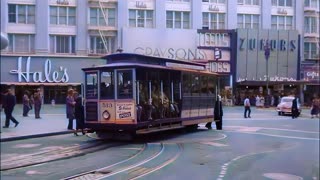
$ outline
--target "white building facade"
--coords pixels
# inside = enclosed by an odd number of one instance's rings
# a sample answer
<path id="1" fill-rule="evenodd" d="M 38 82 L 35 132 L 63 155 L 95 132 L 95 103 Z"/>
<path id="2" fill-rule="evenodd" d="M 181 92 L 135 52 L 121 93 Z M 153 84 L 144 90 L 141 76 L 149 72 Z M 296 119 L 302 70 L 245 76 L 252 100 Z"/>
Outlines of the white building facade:
<path id="1" fill-rule="evenodd" d="M 64 94 L 65 89 L 75 86 L 79 87 L 81 80 L 77 78 L 81 72 L 81 67 L 97 65 L 105 63 L 100 57 L 106 54 L 115 53 L 120 48 L 125 52 L 185 60 L 193 60 L 206 62 L 211 70 L 222 74 L 221 86 L 232 88 L 241 87 L 236 81 L 243 78 L 236 72 L 242 61 L 237 54 L 239 43 L 236 34 L 230 35 L 229 31 L 240 29 L 270 30 L 275 33 L 279 31 L 296 31 L 300 36 L 296 45 L 298 52 L 295 60 L 299 65 L 294 80 L 304 79 L 313 83 L 319 81 L 319 72 L 315 71 L 319 64 L 319 0 L 176 0 L 1 0 L 1 32 L 7 33 L 9 40 L 9 46 L 1 52 L 1 85 L 6 85 L 16 89 L 18 93 L 29 86 L 33 88 L 37 86 L 41 87 L 47 102 L 58 97 L 57 92 Z M 45 68 L 50 64 L 53 71 L 60 71 L 60 66 L 73 71 L 68 80 L 56 82 L 45 78 Z M 31 61 L 34 65 L 29 68 L 30 73 L 40 72 L 39 78 L 24 78 L 25 74 L 18 75 L 14 73 L 19 67 L 19 58 L 22 67 L 21 71 L 26 72 L 27 60 Z M 201 49 L 202 36 L 197 30 L 213 30 L 205 41 L 209 42 L 207 49 Z M 213 50 L 217 47 L 223 50 L 222 63 L 207 63 L 214 60 Z M 62 88 L 61 92 L 51 87 L 57 87 L 57 82 Z M 260 89 L 261 83 L 251 89 Z M 313 91 L 317 90 L 316 86 L 310 86 Z M 78 63 L 76 59 L 81 59 L 82 63 Z M 304 69 L 300 69 L 300 64 L 303 64 Z M 246 91 L 247 86 L 243 86 L 243 91 Z M 305 91 L 309 86 L 305 86 Z"/>

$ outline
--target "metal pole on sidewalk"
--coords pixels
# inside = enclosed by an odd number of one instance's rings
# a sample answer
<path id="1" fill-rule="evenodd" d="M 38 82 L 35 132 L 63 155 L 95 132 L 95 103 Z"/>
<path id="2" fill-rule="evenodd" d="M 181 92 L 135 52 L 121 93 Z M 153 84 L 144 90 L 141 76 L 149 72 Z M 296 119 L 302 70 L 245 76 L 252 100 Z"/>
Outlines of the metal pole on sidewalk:
<path id="1" fill-rule="evenodd" d="M 266 102 L 266 106 L 269 107 L 269 79 L 268 64 L 269 64 L 268 61 L 270 54 L 270 49 L 269 42 L 268 39 L 264 47 L 266 62 L 266 87 L 267 93 Z"/>

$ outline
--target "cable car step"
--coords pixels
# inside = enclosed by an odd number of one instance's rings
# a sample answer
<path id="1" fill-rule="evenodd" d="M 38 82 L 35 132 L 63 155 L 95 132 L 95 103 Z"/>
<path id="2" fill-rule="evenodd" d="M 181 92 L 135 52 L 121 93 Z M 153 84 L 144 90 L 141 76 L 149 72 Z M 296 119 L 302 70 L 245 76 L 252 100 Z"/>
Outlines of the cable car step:
<path id="1" fill-rule="evenodd" d="M 181 124 L 178 124 L 174 125 L 168 125 L 164 126 L 150 127 L 146 129 L 141 129 L 136 131 L 136 134 L 145 134 L 149 133 L 162 131 L 174 129 L 184 128 L 186 126 L 179 125 Z"/>

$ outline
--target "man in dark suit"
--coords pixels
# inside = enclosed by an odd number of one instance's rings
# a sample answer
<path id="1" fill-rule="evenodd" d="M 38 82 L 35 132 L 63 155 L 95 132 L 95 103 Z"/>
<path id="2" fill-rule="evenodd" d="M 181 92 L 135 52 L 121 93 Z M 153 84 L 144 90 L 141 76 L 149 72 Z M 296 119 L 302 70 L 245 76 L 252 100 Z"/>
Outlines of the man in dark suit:
<path id="1" fill-rule="evenodd" d="M 214 114 L 214 120 L 216 125 L 216 129 L 218 130 L 222 130 L 222 121 L 223 111 L 222 106 L 221 97 L 219 94 L 216 103 L 215 101 Z"/>
<path id="2" fill-rule="evenodd" d="M 5 91 L 4 102 L 3 100 L 4 104 L 3 104 L 5 115 L 6 115 L 5 126 L 2 127 L 4 128 L 8 128 L 10 124 L 10 120 L 14 122 L 15 123 L 15 127 L 17 127 L 19 123 L 12 115 L 13 109 L 14 111 L 14 107 L 16 104 L 16 98 L 12 93 L 10 89 L 9 89 Z"/>
<path id="3" fill-rule="evenodd" d="M 292 112 L 291 110 L 292 114 L 291 112 L 292 116 L 292 120 L 293 119 L 298 117 L 298 106 L 297 99 L 296 96 L 292 102 L 292 110 L 291 108 Z"/>
<path id="4" fill-rule="evenodd" d="M 214 110 L 214 120 L 216 125 L 216 129 L 218 130 L 222 130 L 222 121 L 223 111 L 222 106 L 221 97 L 219 94 L 215 103 Z M 212 129 L 211 124 L 212 126 L 212 122 L 208 122 L 205 126 L 206 127 L 209 129 Z"/>

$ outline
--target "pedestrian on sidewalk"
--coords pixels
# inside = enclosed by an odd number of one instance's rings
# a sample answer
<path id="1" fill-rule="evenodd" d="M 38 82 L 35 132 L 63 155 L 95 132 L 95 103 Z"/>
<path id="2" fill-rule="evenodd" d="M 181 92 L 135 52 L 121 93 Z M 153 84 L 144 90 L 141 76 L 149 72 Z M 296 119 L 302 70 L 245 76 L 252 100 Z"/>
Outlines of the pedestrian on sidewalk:
<path id="1" fill-rule="evenodd" d="M 214 120 L 216 125 L 216 129 L 218 130 L 222 130 L 222 121 L 223 111 L 222 107 L 221 96 L 219 95 L 218 94 L 217 99 L 214 106 Z M 209 123 L 206 123 L 205 127 L 209 128 L 207 129 L 212 129 L 212 122 L 207 122 Z"/>
<path id="2" fill-rule="evenodd" d="M 222 121 L 223 111 L 222 106 L 221 97 L 222 96 L 218 95 L 217 100 L 215 103 L 214 110 L 214 120 L 216 125 L 216 129 L 218 130 L 222 130 Z"/>
<path id="3" fill-rule="evenodd" d="M 74 93 L 73 89 L 69 89 L 67 94 L 68 94 L 66 98 L 66 111 L 67 119 L 69 120 L 67 128 L 69 130 L 73 130 L 73 121 L 75 117 L 74 114 L 75 103 L 77 103 L 74 100 L 74 96 L 73 98 Z"/>
<path id="4" fill-rule="evenodd" d="M 74 116 L 75 114 L 76 124 L 76 130 L 74 134 L 77 136 L 78 136 L 77 132 L 80 131 L 81 131 L 83 135 L 85 135 L 84 128 L 84 109 L 82 101 L 82 97 L 80 96 L 78 92 L 75 91 L 74 94 L 75 106 L 74 110 L 75 108 Z"/>
<path id="5" fill-rule="evenodd" d="M 251 112 L 250 105 L 251 107 L 250 103 L 249 96 L 246 96 L 246 99 L 244 101 L 244 109 L 245 107 L 244 112 L 244 118 L 251 118 L 250 113 L 251 115 Z"/>
<path id="6" fill-rule="evenodd" d="M 35 93 L 34 94 L 34 98 L 33 96 L 34 100 L 34 107 L 35 117 L 36 119 L 40 119 L 41 118 L 40 116 L 40 112 L 42 103 L 42 99 L 40 91 L 40 89 L 37 89 Z"/>
<path id="7" fill-rule="evenodd" d="M 296 96 L 295 96 L 292 102 L 291 112 L 292 116 L 292 120 L 293 119 L 298 117 L 298 101 Z"/>
<path id="8" fill-rule="evenodd" d="M 7 89 L 4 94 L 4 105 L 3 103 L 4 110 L 6 117 L 5 122 L 5 126 L 2 127 L 5 128 L 9 128 L 10 122 L 10 120 L 14 122 L 15 123 L 15 127 L 17 127 L 19 123 L 12 115 L 12 113 L 16 104 L 16 98 L 11 91 L 11 89 Z"/>
<path id="9" fill-rule="evenodd" d="M 311 110 L 311 118 L 318 117 L 319 117 L 320 103 L 320 99 L 316 98 L 315 97 L 312 101 Z"/>
<path id="10" fill-rule="evenodd" d="M 27 117 L 30 110 L 31 109 L 30 106 L 29 91 L 25 90 L 27 91 L 24 91 L 23 100 L 23 117 Z"/>

